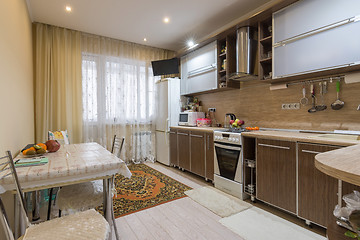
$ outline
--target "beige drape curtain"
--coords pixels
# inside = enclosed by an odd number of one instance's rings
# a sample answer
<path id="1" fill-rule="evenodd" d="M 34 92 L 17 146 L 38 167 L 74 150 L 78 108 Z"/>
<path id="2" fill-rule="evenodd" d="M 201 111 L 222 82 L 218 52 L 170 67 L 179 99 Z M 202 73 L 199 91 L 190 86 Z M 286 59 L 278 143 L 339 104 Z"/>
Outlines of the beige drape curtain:
<path id="1" fill-rule="evenodd" d="M 155 138 L 153 121 L 156 114 L 156 88 L 155 79 L 152 74 L 151 61 L 172 58 L 176 53 L 167 50 L 149 47 L 133 43 L 83 33 L 76 31 L 39 23 L 34 23 L 33 28 L 34 43 L 35 81 L 35 136 L 37 142 L 44 142 L 47 138 L 47 131 L 52 130 L 68 130 L 69 137 L 71 143 L 88 142 L 97 142 L 110 150 L 114 134 L 126 137 L 125 146 L 122 152 L 122 158 L 127 161 L 140 162 L 147 160 L 155 160 Z"/>
<path id="2" fill-rule="evenodd" d="M 81 47 L 81 33 L 79 32 L 53 26 L 37 23 L 36 22 L 33 26 L 34 35 L 35 83 L 35 137 L 37 142 L 44 142 L 47 138 L 47 131 L 52 130 L 68 130 L 71 143 L 75 143 L 82 142 L 82 91 L 81 66 L 82 62 Z"/>
<path id="3" fill-rule="evenodd" d="M 146 46 L 114 39 L 88 34 L 82 34 L 82 44 L 83 64 L 82 68 L 83 88 L 83 98 L 84 114 L 83 118 L 84 142 L 97 142 L 103 146 L 110 149 L 112 142 L 112 138 L 115 134 L 121 137 L 125 137 L 125 145 L 121 154 L 121 158 L 127 162 L 133 162 L 154 161 L 155 157 L 155 131 L 153 121 L 156 116 L 156 80 L 152 72 L 151 61 L 166 59 L 174 57 L 175 53 L 171 51 Z"/>

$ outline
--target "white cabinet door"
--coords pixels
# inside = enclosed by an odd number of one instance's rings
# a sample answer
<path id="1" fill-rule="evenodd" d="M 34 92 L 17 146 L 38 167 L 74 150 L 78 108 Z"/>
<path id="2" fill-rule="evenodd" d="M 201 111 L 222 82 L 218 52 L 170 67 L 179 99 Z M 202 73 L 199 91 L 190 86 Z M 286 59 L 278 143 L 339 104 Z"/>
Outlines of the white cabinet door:
<path id="1" fill-rule="evenodd" d="M 360 14 L 360 0 L 301 0 L 275 13 L 274 14 L 274 23 L 273 27 L 274 37 L 274 42 L 276 43 L 290 38 L 325 26 L 329 24 L 338 22 L 343 20 Z"/>
<path id="2" fill-rule="evenodd" d="M 187 83 L 188 79 L 187 61 L 188 57 L 187 55 L 186 55 L 182 57 L 180 62 L 181 68 L 181 75 L 180 90 L 180 94 L 183 95 L 189 94 L 188 85 Z"/>
<path id="3" fill-rule="evenodd" d="M 278 12 L 274 13 L 273 18 L 274 37 L 273 54 L 273 79 L 303 74 L 356 65 L 360 63 L 360 45 L 358 40 L 360 37 L 360 21 L 356 21 L 360 16 L 360 1 L 356 0 L 349 0 L 345 1 L 335 0 L 302 0 Z"/>
<path id="4" fill-rule="evenodd" d="M 202 92 L 218 88 L 217 87 L 217 48 L 216 41 L 188 54 L 181 59 L 181 93 L 182 95 Z"/>

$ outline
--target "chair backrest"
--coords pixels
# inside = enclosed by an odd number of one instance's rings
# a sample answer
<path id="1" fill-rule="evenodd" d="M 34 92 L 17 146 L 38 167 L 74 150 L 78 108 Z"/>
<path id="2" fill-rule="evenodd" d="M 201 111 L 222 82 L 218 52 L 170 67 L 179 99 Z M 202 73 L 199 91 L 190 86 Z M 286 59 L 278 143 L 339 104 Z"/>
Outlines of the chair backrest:
<path id="1" fill-rule="evenodd" d="M 56 140 L 62 145 L 66 144 L 70 144 L 68 135 L 67 130 L 63 131 L 48 131 L 48 140 Z"/>
<path id="2" fill-rule="evenodd" d="M 125 138 L 123 137 L 117 137 L 117 135 L 114 135 L 114 137 L 111 151 L 114 155 L 116 152 L 116 156 L 119 157 L 123 147 Z"/>
<path id="3" fill-rule="evenodd" d="M 0 157 L 0 168 L 1 178 L 8 177 L 6 176 L 12 175 L 14 182 L 18 199 L 20 204 L 20 209 L 21 215 L 24 219 L 26 228 L 30 225 L 30 223 L 27 216 L 27 212 L 25 206 L 25 202 L 24 195 L 21 188 L 16 171 L 16 170 L 12 156 L 10 151 L 6 151 L 6 155 L 2 157 Z M 8 240 L 9 239 L 14 239 L 5 210 L 3 203 L 0 196 L 0 220 L 6 232 Z"/>

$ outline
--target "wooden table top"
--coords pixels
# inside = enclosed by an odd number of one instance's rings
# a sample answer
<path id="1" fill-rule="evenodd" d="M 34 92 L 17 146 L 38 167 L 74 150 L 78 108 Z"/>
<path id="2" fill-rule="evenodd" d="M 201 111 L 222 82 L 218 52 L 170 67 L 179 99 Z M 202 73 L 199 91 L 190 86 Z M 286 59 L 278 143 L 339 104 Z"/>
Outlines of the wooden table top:
<path id="1" fill-rule="evenodd" d="M 315 165 L 317 169 L 326 174 L 335 178 L 360 186 L 360 145 L 356 145 L 347 147 L 315 155 Z"/>

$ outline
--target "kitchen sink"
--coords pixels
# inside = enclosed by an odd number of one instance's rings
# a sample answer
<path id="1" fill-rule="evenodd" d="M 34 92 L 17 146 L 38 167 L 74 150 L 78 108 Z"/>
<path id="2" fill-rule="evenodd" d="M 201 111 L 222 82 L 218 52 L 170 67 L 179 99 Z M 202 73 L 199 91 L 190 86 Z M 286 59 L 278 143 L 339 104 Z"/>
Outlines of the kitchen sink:
<path id="1" fill-rule="evenodd" d="M 319 138 L 317 137 L 321 138 L 330 139 L 349 140 L 356 140 L 360 141 L 360 135 L 341 134 L 321 134 L 313 137 Z"/>

